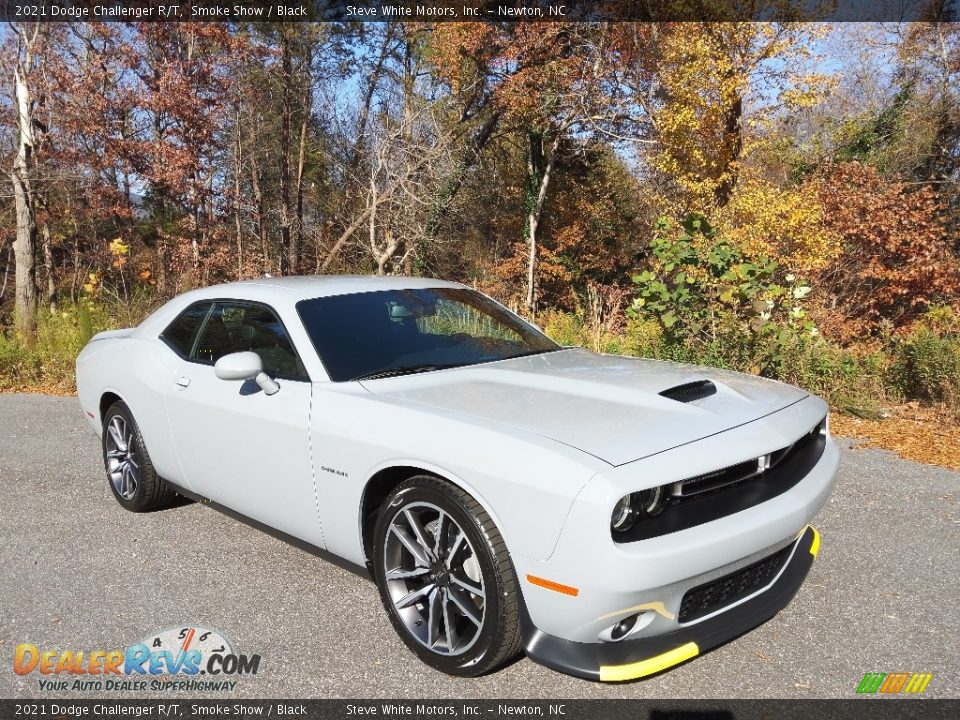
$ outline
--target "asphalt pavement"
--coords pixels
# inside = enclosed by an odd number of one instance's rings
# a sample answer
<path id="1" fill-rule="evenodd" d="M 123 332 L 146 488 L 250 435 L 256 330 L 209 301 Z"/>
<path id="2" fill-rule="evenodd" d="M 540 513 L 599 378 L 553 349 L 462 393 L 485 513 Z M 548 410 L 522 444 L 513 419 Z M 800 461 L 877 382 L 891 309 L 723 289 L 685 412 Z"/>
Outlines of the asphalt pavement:
<path id="1" fill-rule="evenodd" d="M 222 630 L 242 653 L 262 655 L 258 675 L 243 678 L 230 696 L 308 698 L 851 698 L 865 672 L 933 672 L 926 696 L 960 698 L 960 473 L 901 460 L 884 450 L 851 450 L 845 440 L 837 489 L 815 523 L 822 533 L 821 552 L 795 601 L 769 623 L 668 673 L 626 685 L 601 685 L 558 674 L 523 658 L 498 672 L 479 679 L 450 678 L 421 664 L 395 635 L 371 582 L 206 507 L 195 503 L 141 516 L 126 512 L 112 498 L 103 473 L 98 440 L 83 419 L 76 398 L 0 394 L 0 697 L 96 697 L 100 693 L 39 690 L 37 672 L 21 677 L 13 672 L 14 647 L 23 642 L 58 650 L 123 648 L 168 625 L 198 625 Z"/>

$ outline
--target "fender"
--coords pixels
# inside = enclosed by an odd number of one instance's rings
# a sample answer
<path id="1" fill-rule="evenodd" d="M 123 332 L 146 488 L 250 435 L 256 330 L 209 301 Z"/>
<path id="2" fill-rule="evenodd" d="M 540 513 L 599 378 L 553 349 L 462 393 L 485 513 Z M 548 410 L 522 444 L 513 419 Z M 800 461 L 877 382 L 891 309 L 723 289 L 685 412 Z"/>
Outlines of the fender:
<path id="1" fill-rule="evenodd" d="M 371 480 L 382 471 L 398 467 L 409 467 L 416 468 L 450 482 L 469 494 L 480 504 L 502 534 L 503 525 L 499 517 L 490 504 L 476 488 L 457 474 L 422 459 L 400 458 L 394 458 L 376 465 L 367 473 L 361 497 L 361 501 L 357 511 L 357 526 L 359 543 L 363 548 L 363 509 Z"/>

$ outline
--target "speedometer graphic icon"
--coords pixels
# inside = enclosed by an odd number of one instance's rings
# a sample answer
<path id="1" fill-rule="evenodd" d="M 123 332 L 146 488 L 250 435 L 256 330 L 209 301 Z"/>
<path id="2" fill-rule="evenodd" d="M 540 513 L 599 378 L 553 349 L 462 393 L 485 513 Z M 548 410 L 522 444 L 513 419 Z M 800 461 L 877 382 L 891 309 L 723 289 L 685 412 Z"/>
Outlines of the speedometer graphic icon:
<path id="1" fill-rule="evenodd" d="M 184 625 L 171 626 L 155 632 L 143 638 L 140 642 L 148 647 L 151 652 L 168 651 L 175 655 L 192 651 L 200 651 L 200 661 L 196 664 L 201 668 L 206 668 L 210 657 L 215 654 L 222 656 L 235 655 L 232 641 L 224 635 L 221 631 L 200 625 Z M 202 669 L 200 674 L 205 674 Z"/>

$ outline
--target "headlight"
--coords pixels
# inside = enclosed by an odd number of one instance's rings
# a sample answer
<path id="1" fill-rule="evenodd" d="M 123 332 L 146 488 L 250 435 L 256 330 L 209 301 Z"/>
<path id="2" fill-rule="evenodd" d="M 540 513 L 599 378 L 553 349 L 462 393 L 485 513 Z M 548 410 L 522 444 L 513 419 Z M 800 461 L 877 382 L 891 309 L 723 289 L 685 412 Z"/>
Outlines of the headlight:
<path id="1" fill-rule="evenodd" d="M 645 515 L 654 516 L 663 511 L 665 495 L 663 486 L 658 486 L 640 492 L 635 494 L 638 499 L 640 508 Z"/>
<path id="2" fill-rule="evenodd" d="M 618 502 L 614 508 L 611 519 L 611 526 L 614 532 L 623 532 L 632 527 L 635 521 L 635 513 L 633 505 L 633 496 L 629 495 L 622 498 Z"/>
<path id="3" fill-rule="evenodd" d="M 666 503 L 666 493 L 663 486 L 658 486 L 630 494 L 620 499 L 615 506 L 611 518 L 611 528 L 616 533 L 623 533 L 632 528 L 637 521 L 650 516 L 656 516 L 662 512 Z"/>

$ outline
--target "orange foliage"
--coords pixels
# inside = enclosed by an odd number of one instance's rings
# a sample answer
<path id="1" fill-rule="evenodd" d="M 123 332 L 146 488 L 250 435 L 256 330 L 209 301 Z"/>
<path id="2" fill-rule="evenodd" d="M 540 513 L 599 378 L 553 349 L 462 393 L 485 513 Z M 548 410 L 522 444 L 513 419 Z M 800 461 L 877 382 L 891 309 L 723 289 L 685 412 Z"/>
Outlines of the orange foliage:
<path id="1" fill-rule="evenodd" d="M 873 167 L 851 162 L 834 166 L 824 174 L 821 192 L 825 223 L 842 239 L 843 253 L 821 272 L 817 283 L 820 306 L 818 324 L 825 333 L 843 341 L 874 335 L 886 324 L 898 329 L 907 325 L 933 303 L 956 303 L 960 295 L 960 266 L 938 217 L 940 209 L 933 191 L 884 178 Z"/>
<path id="2" fill-rule="evenodd" d="M 566 159 L 558 166 L 555 190 L 548 203 L 537 266 L 539 295 L 544 306 L 569 311 L 577 309 L 583 302 L 582 292 L 590 285 L 609 287 L 630 285 L 630 273 L 640 264 L 648 238 L 645 232 L 636 232 L 638 187 L 622 164 L 608 155 L 600 154 L 596 157 Z M 525 277 L 528 247 L 524 242 L 517 242 L 511 246 L 506 257 L 494 260 L 490 269 L 497 282 L 495 290 L 498 297 L 513 297 L 518 303 Z"/>
<path id="3" fill-rule="evenodd" d="M 562 23 L 441 23 L 434 28 L 431 49 L 431 58 L 440 75 L 450 84 L 454 92 L 462 91 L 470 82 L 481 80 L 492 94 L 494 106 L 510 120 L 525 126 L 536 127 L 562 113 L 562 107 L 571 104 L 571 96 L 584 93 L 591 72 L 580 46 L 587 42 L 578 26 Z"/>

